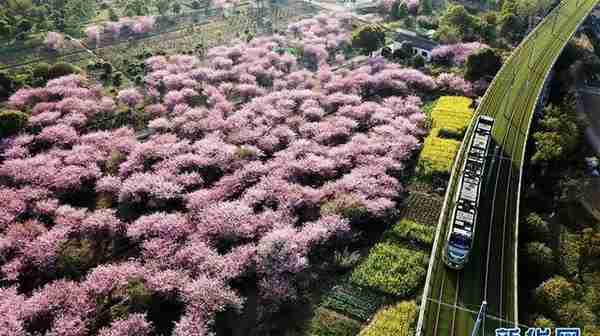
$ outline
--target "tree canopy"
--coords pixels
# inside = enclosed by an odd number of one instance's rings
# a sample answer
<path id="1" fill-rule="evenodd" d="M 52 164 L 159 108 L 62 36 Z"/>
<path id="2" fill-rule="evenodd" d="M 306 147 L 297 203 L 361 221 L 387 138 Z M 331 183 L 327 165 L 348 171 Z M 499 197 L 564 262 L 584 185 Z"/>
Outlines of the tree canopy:
<path id="1" fill-rule="evenodd" d="M 539 130 L 533 134 L 536 147 L 532 160 L 535 163 L 548 163 L 564 161 L 573 153 L 579 144 L 580 136 L 580 132 L 573 107 L 565 103 L 560 105 L 549 105 L 544 110 L 544 115 L 539 122 Z"/>
<path id="2" fill-rule="evenodd" d="M 356 48 L 362 49 L 364 53 L 369 54 L 381 47 L 385 41 L 385 34 L 382 28 L 378 26 L 374 25 L 368 25 L 354 31 L 352 35 L 352 46 Z"/>
<path id="3" fill-rule="evenodd" d="M 487 79 L 493 78 L 500 69 L 502 65 L 502 59 L 496 50 L 489 48 L 485 48 L 471 55 L 467 58 L 465 78 L 474 81 L 482 78 Z"/>

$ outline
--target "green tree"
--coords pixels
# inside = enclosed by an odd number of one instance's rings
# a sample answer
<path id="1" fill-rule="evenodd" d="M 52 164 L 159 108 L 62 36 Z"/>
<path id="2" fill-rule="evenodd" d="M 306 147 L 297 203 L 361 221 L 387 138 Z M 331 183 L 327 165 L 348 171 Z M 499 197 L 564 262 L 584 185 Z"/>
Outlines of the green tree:
<path id="1" fill-rule="evenodd" d="M 434 37 L 441 42 L 447 44 L 452 44 L 457 43 L 461 41 L 461 36 L 458 30 L 458 29 L 455 28 L 448 25 L 441 25 L 438 30 L 436 30 Z"/>
<path id="2" fill-rule="evenodd" d="M 420 55 L 416 55 L 413 60 L 413 63 L 414 67 L 419 68 L 421 68 L 425 66 L 425 61 L 424 57 Z"/>
<path id="3" fill-rule="evenodd" d="M 584 51 L 573 42 L 569 41 L 561 53 L 554 66 L 554 70 L 558 72 L 569 69 L 575 62 L 583 57 Z"/>
<path id="4" fill-rule="evenodd" d="M 595 317 L 593 313 L 588 306 L 579 302 L 568 302 L 568 303 L 560 307 L 557 312 L 558 321 L 563 325 L 565 325 L 582 328 L 587 325 L 591 325 L 595 323 Z"/>
<path id="5" fill-rule="evenodd" d="M 11 75 L 4 71 L 0 71 L 0 101 L 3 101 L 7 99 L 13 93 L 16 88 L 15 82 Z"/>
<path id="6" fill-rule="evenodd" d="M 401 2 L 396 1 L 393 5 L 392 8 L 392 16 L 394 19 L 401 20 L 407 18 L 409 14 L 409 10 L 407 5 L 405 1 Z"/>
<path id="7" fill-rule="evenodd" d="M 417 22 L 420 27 L 427 29 L 437 29 L 439 26 L 439 21 L 434 17 L 421 15 L 417 17 Z"/>
<path id="8" fill-rule="evenodd" d="M 567 160 L 577 148 L 580 138 L 580 132 L 575 113 L 570 105 L 564 104 L 560 106 L 550 105 L 544 109 L 544 117 L 539 121 L 538 131 L 534 132 L 533 137 L 535 141 L 535 151 L 531 161 L 537 164 L 547 164 Z"/>
<path id="9" fill-rule="evenodd" d="M 440 20 L 442 25 L 446 25 L 457 29 L 463 38 L 468 38 L 473 36 L 479 24 L 479 18 L 468 13 L 464 6 L 460 5 L 450 5 Z"/>
<path id="10" fill-rule="evenodd" d="M 559 181 L 559 191 L 560 189 L 559 199 L 561 202 L 566 204 L 571 203 L 579 203 L 583 199 L 585 195 L 584 191 L 588 184 L 587 179 L 583 178 L 572 173 L 567 172 L 562 175 Z M 575 223 L 568 223 L 571 224 L 577 224 Z M 558 165 L 562 165 L 559 162 Z"/>
<path id="11" fill-rule="evenodd" d="M 7 39 L 11 37 L 13 33 L 14 29 L 14 27 L 12 26 L 7 18 L 0 16 L 0 38 L 5 39 Z"/>
<path id="12" fill-rule="evenodd" d="M 554 259 L 553 255 L 552 250 L 543 243 L 539 242 L 531 242 L 526 244 L 525 243 L 524 251 L 525 263 L 529 269 L 536 269 L 540 277 L 544 277 L 552 273 L 554 266 Z"/>
<path id="13" fill-rule="evenodd" d="M 27 115 L 23 113 L 18 111 L 7 110 L 5 111 L 0 111 L 0 138 L 15 134 L 21 131 L 26 125 L 28 119 Z"/>
<path id="14" fill-rule="evenodd" d="M 201 7 L 201 5 L 200 1 L 196 0 L 193 0 L 191 3 L 191 8 L 194 10 L 199 10 Z"/>
<path id="15" fill-rule="evenodd" d="M 594 54 L 584 60 L 582 67 L 583 71 L 583 76 L 587 78 L 589 80 L 598 79 L 600 76 L 600 58 L 596 55 Z"/>
<path id="16" fill-rule="evenodd" d="M 115 11 L 114 8 L 110 7 L 108 12 L 109 18 L 109 20 L 115 22 L 119 20 L 119 17 Z"/>
<path id="17" fill-rule="evenodd" d="M 16 32 L 16 37 L 18 40 L 22 40 L 26 39 L 26 38 L 31 31 L 33 27 L 33 23 L 30 20 L 26 19 L 21 19 L 17 24 L 15 34 Z"/>
<path id="18" fill-rule="evenodd" d="M 587 228 L 582 231 L 581 240 L 581 251 L 580 249 L 581 257 L 580 259 L 581 265 L 580 269 L 583 271 L 592 269 L 600 265 L 600 232 L 592 228 Z"/>
<path id="19" fill-rule="evenodd" d="M 409 41 L 402 43 L 401 47 L 395 50 L 392 55 L 395 60 L 407 61 L 411 58 L 413 54 L 412 49 L 413 51 L 413 46 Z"/>
<path id="20" fill-rule="evenodd" d="M 497 12 L 487 12 L 484 16 L 484 20 L 487 24 L 492 25 L 497 25 L 498 23 L 498 16 Z"/>
<path id="21" fill-rule="evenodd" d="M 465 78 L 469 80 L 474 81 L 483 78 L 488 79 L 493 78 L 502 66 L 502 58 L 494 49 L 486 48 L 469 56 L 467 60 Z"/>
<path id="22" fill-rule="evenodd" d="M 481 20 L 479 17 L 469 14 L 467 10 L 461 5 L 450 5 L 440 19 L 440 27 L 444 32 L 437 36 L 443 36 L 443 33 L 451 32 L 458 37 L 458 40 L 467 40 L 469 41 L 478 40 L 481 29 Z M 445 40 L 441 42 L 447 43 Z"/>
<path id="23" fill-rule="evenodd" d="M 30 0 L 9 0 L 4 3 L 6 3 L 6 7 L 5 7 L 7 11 L 10 15 L 22 15 L 25 13 L 29 12 L 33 6 L 33 2 Z"/>
<path id="24" fill-rule="evenodd" d="M 5 100 L 17 90 L 18 86 L 16 82 L 8 73 L 4 72 L 0 72 L 0 101 L 4 101 Z"/>
<path id="25" fill-rule="evenodd" d="M 33 84 L 36 86 L 43 86 L 48 81 L 49 77 L 50 66 L 49 64 L 44 62 L 40 62 L 34 66 L 32 73 L 32 79 L 34 82 Z"/>
<path id="26" fill-rule="evenodd" d="M 84 23 L 89 22 L 92 18 L 96 16 L 97 8 L 97 1 L 79 0 L 48 0 L 45 5 L 48 10 L 47 14 L 52 23 L 52 29 L 62 32 L 73 33 L 78 33 Z"/>
<path id="27" fill-rule="evenodd" d="M 125 15 L 130 16 L 141 16 L 148 15 L 149 13 L 149 7 L 146 2 L 147 1 L 141 0 L 132 0 L 128 1 L 125 7 Z"/>
<path id="28" fill-rule="evenodd" d="M 521 17 L 529 19 L 537 15 L 544 15 L 547 9 L 549 9 L 554 1 L 552 0 L 519 0 L 516 5 L 516 12 L 515 14 Z"/>
<path id="29" fill-rule="evenodd" d="M 547 222 L 540 216 L 536 213 L 532 211 L 524 220 L 524 225 L 527 236 L 532 238 L 536 238 L 541 241 L 546 241 L 549 237 L 550 233 L 550 229 Z"/>
<path id="30" fill-rule="evenodd" d="M 563 277 L 561 276 L 556 276 L 545 281 L 536 288 L 534 292 L 535 301 L 543 311 L 549 311 L 553 316 L 557 308 L 562 306 L 576 298 L 576 292 L 575 285 Z"/>
<path id="31" fill-rule="evenodd" d="M 517 15 L 518 13 L 518 9 L 519 5 L 518 4 L 518 0 L 504 0 L 502 4 L 501 13 L 502 16 L 511 14 L 513 15 Z"/>
<path id="32" fill-rule="evenodd" d="M 170 1 L 168 0 L 157 0 L 155 3 L 157 10 L 161 16 L 167 15 L 168 12 L 170 7 Z"/>
<path id="33" fill-rule="evenodd" d="M 409 16 L 404 19 L 404 25 L 409 29 L 414 29 L 416 26 L 416 21 L 413 16 Z"/>
<path id="34" fill-rule="evenodd" d="M 421 13 L 428 16 L 433 14 L 433 10 L 431 0 L 422 0 L 421 3 Z"/>
<path id="35" fill-rule="evenodd" d="M 113 84 L 115 87 L 119 87 L 121 86 L 123 81 L 123 77 L 122 73 L 118 72 L 114 74 L 113 73 L 112 80 Z"/>
<path id="36" fill-rule="evenodd" d="M 586 326 L 585 326 L 582 332 L 583 335 L 588 336 L 600 336 L 600 326 L 590 325 Z"/>
<path id="37" fill-rule="evenodd" d="M 369 54 L 378 49 L 384 44 L 385 40 L 385 34 L 383 30 L 379 26 L 371 25 L 367 25 L 354 31 L 352 35 L 352 46 L 359 49 L 363 50 L 364 53 Z"/>
<path id="38" fill-rule="evenodd" d="M 501 17 L 500 28 L 501 35 L 507 37 L 509 41 L 516 42 L 524 35 L 526 28 L 525 21 L 521 18 L 515 14 L 509 13 L 510 14 L 505 14 Z"/>
<path id="39" fill-rule="evenodd" d="M 174 4 L 173 2 L 172 8 L 173 12 L 177 15 L 179 15 L 181 12 L 182 8 L 180 3 L 179 2 L 175 2 Z"/>
<path id="40" fill-rule="evenodd" d="M 51 79 L 57 78 L 63 76 L 80 72 L 80 69 L 73 65 L 69 63 L 64 62 L 60 62 L 51 66 L 48 71 L 48 78 Z"/>

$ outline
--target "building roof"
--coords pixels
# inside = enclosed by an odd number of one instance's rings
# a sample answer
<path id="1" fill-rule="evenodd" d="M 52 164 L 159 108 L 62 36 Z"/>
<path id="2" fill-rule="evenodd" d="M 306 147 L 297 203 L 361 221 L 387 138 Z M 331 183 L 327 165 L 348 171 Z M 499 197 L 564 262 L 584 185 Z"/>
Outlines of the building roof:
<path id="1" fill-rule="evenodd" d="M 417 48 L 430 51 L 439 45 L 436 42 L 420 36 L 416 33 L 408 30 L 402 29 L 395 29 L 395 35 L 394 40 L 401 42 L 407 41 L 411 43 L 415 48 Z"/>

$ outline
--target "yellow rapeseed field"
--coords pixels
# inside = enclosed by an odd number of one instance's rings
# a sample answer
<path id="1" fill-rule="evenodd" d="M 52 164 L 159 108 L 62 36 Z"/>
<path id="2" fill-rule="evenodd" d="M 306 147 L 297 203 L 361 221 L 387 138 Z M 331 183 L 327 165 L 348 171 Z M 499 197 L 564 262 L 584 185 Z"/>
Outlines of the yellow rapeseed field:
<path id="1" fill-rule="evenodd" d="M 432 128 L 443 128 L 449 131 L 459 133 L 464 131 L 469 124 L 474 112 L 470 106 L 472 102 L 472 99 L 466 97 L 454 96 L 444 96 L 439 98 L 434 107 L 431 114 L 432 120 Z"/>
<path id="2" fill-rule="evenodd" d="M 439 174 L 449 174 L 452 168 L 453 161 L 460 147 L 460 141 L 453 139 L 444 138 L 440 137 L 440 130 L 444 129 L 449 132 L 459 134 L 463 132 L 469 124 L 473 116 L 474 111 L 470 107 L 472 100 L 466 97 L 452 96 L 444 96 L 439 98 L 434 107 L 431 114 L 432 122 L 432 129 L 429 135 L 424 141 L 423 148 L 419 160 L 418 166 L 421 174 L 427 176 Z"/>

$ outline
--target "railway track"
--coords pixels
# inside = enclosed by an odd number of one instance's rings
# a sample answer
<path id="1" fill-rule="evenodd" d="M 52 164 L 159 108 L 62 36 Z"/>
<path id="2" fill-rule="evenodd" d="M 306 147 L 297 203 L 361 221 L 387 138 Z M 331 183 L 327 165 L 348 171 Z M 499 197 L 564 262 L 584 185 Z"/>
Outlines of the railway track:
<path id="1" fill-rule="evenodd" d="M 459 175 L 458 171 L 464 158 L 464 142 L 455 164 L 438 229 L 424 295 L 427 299 L 422 307 L 416 335 L 465 335 L 470 333 L 474 323 L 477 308 L 484 299 L 488 302 L 488 314 L 482 324 L 483 335 L 493 335 L 495 328 L 515 326 L 518 320 L 516 283 L 516 270 L 518 231 L 518 216 L 524 152 L 532 117 L 545 81 L 558 55 L 577 27 L 598 0 L 565 0 L 533 30 L 509 58 L 494 80 L 477 111 L 476 116 L 486 115 L 496 119 L 493 134 L 498 149 L 497 159 L 489 170 L 481 216 L 488 219 L 478 222 L 473 258 L 460 274 L 460 279 L 450 274 L 442 264 L 440 251 L 445 243 L 445 238 L 449 225 L 445 219 L 453 204 L 452 199 Z M 472 130 L 470 129 L 464 139 L 469 139 Z"/>

